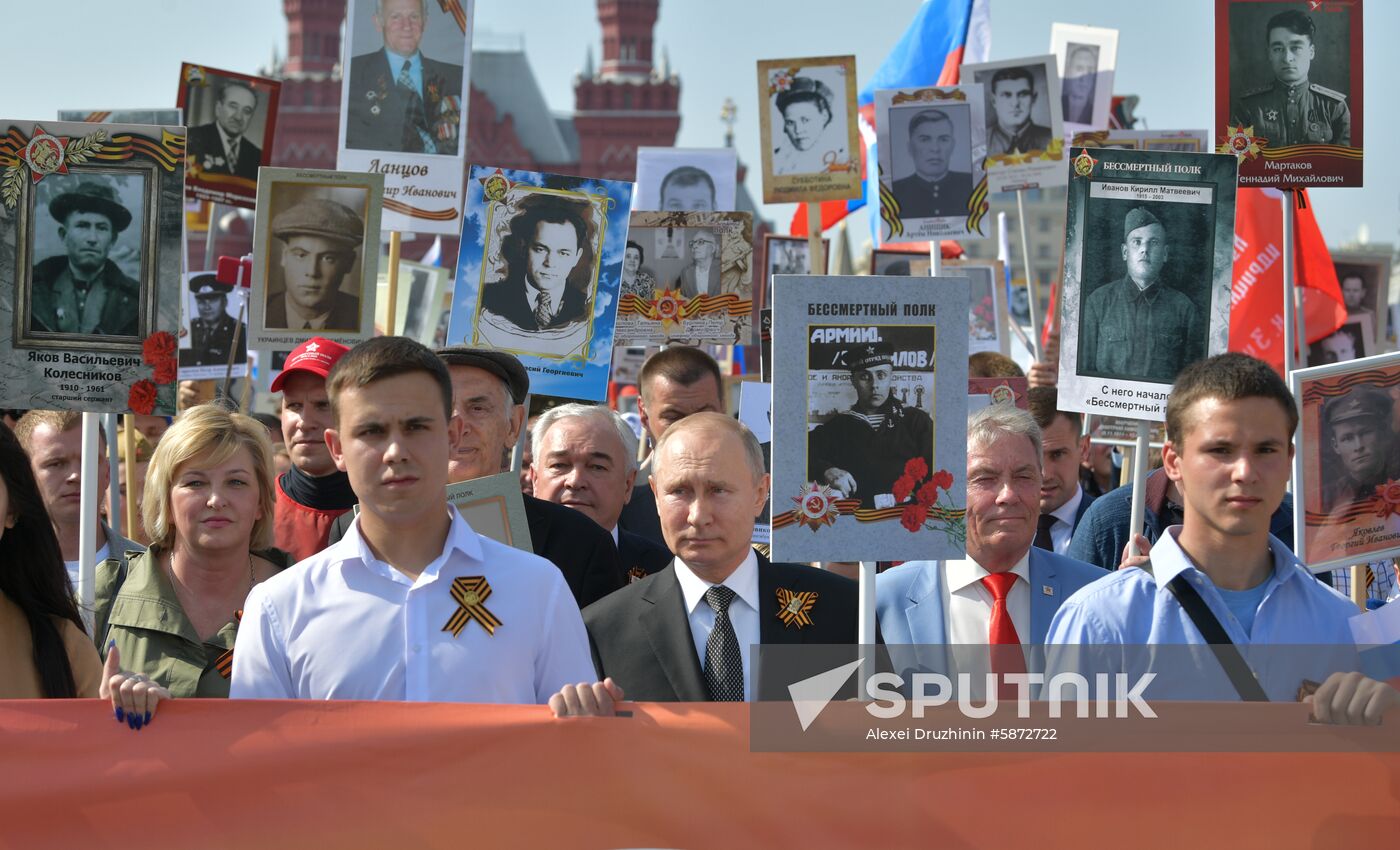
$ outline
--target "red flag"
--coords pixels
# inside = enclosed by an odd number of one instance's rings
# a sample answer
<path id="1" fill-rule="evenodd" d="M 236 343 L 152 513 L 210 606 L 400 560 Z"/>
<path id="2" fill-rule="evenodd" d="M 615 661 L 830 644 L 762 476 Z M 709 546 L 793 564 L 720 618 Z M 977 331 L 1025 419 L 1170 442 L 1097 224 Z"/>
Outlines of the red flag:
<path id="1" fill-rule="evenodd" d="M 1307 342 L 1313 342 L 1335 332 L 1346 320 L 1346 312 L 1335 270 L 1304 190 L 1287 194 L 1272 189 L 1240 188 L 1237 193 L 1229 349 L 1261 358 L 1283 373 L 1283 289 L 1282 258 L 1283 236 L 1281 201 L 1295 204 L 1295 284 L 1302 293 Z"/>

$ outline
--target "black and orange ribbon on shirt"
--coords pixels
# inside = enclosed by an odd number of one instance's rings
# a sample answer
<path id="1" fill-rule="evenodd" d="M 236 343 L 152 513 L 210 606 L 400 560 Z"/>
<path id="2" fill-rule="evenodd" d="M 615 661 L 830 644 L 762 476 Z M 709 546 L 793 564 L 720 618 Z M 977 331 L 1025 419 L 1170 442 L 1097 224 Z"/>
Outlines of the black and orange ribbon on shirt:
<path id="1" fill-rule="evenodd" d="M 484 607 L 484 601 L 491 595 L 491 589 L 484 575 L 454 578 L 451 588 L 451 595 L 460 607 L 453 614 L 442 630 L 452 632 L 454 638 L 459 636 L 461 632 L 471 620 L 476 620 L 491 636 L 502 623 L 497 617 Z"/>

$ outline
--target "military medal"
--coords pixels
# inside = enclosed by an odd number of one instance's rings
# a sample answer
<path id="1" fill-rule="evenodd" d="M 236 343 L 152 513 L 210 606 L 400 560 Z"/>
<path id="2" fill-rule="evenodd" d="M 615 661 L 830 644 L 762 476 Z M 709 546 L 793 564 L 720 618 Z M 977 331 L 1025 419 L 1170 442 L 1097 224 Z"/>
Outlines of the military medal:
<path id="1" fill-rule="evenodd" d="M 469 621 L 476 620 L 491 636 L 502 623 L 497 617 L 484 607 L 484 602 L 492 593 L 485 576 L 472 576 L 453 579 L 450 593 L 459 606 L 442 630 L 451 631 L 454 637 L 458 637 Z"/>
<path id="2" fill-rule="evenodd" d="M 799 592 L 795 593 L 783 588 L 777 588 L 776 593 L 779 609 L 776 616 L 783 622 L 785 627 L 790 627 L 795 624 L 799 630 L 814 623 L 808 614 L 817 601 L 818 593 L 814 591 Z"/>

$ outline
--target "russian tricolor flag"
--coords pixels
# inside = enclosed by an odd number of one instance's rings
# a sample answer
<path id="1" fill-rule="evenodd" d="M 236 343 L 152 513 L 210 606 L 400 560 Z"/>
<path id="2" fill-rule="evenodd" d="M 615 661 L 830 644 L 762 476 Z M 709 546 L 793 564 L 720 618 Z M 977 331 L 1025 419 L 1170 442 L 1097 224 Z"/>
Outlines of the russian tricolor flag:
<path id="1" fill-rule="evenodd" d="M 824 231 L 866 204 L 869 197 L 879 197 L 874 185 L 878 170 L 869 164 L 878 161 L 875 152 L 876 135 L 873 97 L 876 89 L 930 85 L 946 85 L 958 83 L 961 64 L 987 61 L 990 53 L 990 0 L 924 0 L 904 34 L 858 96 L 860 130 L 864 143 L 861 163 L 866 193 L 859 199 L 821 203 L 821 226 Z M 807 233 L 806 210 L 803 204 L 793 217 L 790 232 L 798 236 Z"/>

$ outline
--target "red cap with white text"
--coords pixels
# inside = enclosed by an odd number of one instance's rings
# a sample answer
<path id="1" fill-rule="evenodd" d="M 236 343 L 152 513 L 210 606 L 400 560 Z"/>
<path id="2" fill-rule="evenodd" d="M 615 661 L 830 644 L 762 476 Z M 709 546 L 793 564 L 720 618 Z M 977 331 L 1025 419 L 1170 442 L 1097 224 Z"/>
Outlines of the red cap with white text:
<path id="1" fill-rule="evenodd" d="M 271 392 L 279 392 L 283 384 L 290 374 L 297 371 L 307 372 L 325 379 L 335 364 L 350 349 L 344 345 L 319 337 L 313 337 L 294 349 L 286 359 L 282 371 L 271 384 Z"/>

